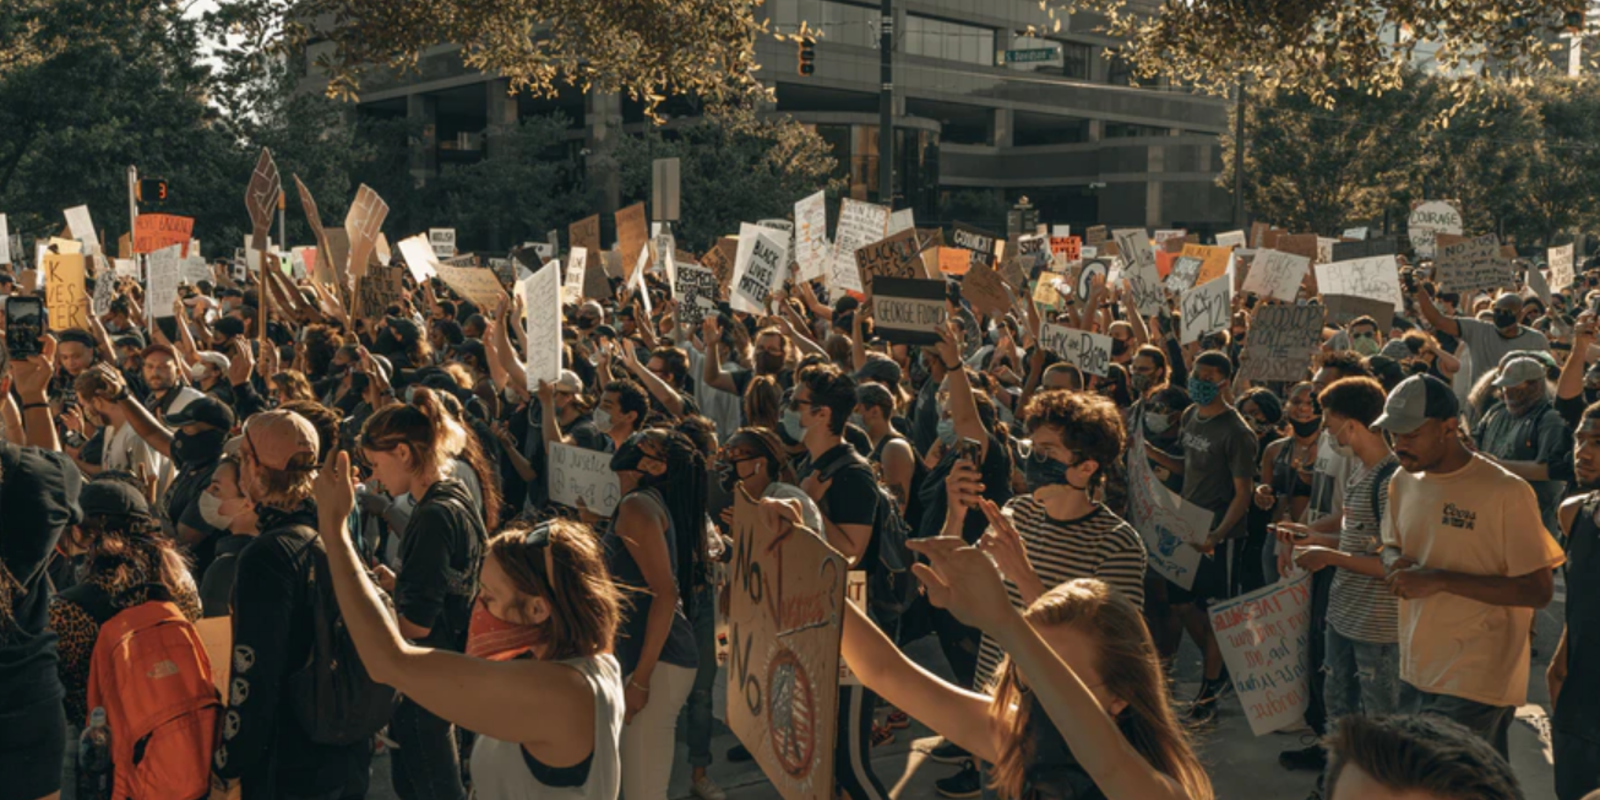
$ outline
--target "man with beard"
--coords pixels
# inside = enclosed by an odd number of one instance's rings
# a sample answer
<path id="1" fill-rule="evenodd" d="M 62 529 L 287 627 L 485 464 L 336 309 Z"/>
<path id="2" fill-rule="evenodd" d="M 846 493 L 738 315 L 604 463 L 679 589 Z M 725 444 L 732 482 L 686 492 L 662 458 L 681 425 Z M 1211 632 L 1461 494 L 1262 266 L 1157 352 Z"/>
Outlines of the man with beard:
<path id="1" fill-rule="evenodd" d="M 1375 427 L 1390 433 L 1401 469 L 1391 478 L 1388 509 L 1381 524 L 1386 585 L 1399 599 L 1401 712 L 1447 716 L 1484 737 L 1505 757 L 1509 727 L 1516 708 L 1526 702 L 1530 651 L 1530 632 L 1534 611 L 1549 604 L 1553 593 L 1552 570 L 1566 560 L 1559 546 L 1542 525 L 1534 492 L 1523 480 L 1468 449 L 1461 436 L 1458 401 L 1447 385 L 1432 376 L 1412 376 L 1391 391 Z"/>
<path id="2" fill-rule="evenodd" d="M 1473 439 L 1479 452 L 1503 468 L 1529 482 L 1538 498 L 1542 521 L 1553 536 L 1558 530 L 1557 511 L 1566 488 L 1571 445 L 1570 430 L 1560 414 L 1552 413 L 1545 367 L 1535 358 L 1519 355 L 1508 359 L 1493 384 L 1501 390 L 1501 401 L 1489 409 L 1473 430 Z"/>
<path id="3" fill-rule="evenodd" d="M 189 402 L 202 396 L 200 392 L 180 383 L 179 362 L 177 355 L 170 345 L 158 343 L 146 347 L 143 353 L 143 375 L 147 393 L 143 399 L 144 407 L 159 416 L 175 412 Z"/>
<path id="4" fill-rule="evenodd" d="M 1552 734 L 1556 792 L 1559 800 L 1575 800 L 1600 787 L 1600 685 L 1591 680 L 1566 681 L 1567 675 L 1593 676 L 1600 665 L 1600 584 L 1587 580 L 1568 581 L 1565 608 L 1565 629 L 1546 675 L 1552 704 Z M 1589 576 L 1600 566 L 1600 460 L 1600 404 L 1592 404 L 1584 412 L 1573 438 L 1575 481 L 1587 493 L 1565 500 L 1560 509 L 1561 530 L 1567 538 L 1568 576 Z"/>

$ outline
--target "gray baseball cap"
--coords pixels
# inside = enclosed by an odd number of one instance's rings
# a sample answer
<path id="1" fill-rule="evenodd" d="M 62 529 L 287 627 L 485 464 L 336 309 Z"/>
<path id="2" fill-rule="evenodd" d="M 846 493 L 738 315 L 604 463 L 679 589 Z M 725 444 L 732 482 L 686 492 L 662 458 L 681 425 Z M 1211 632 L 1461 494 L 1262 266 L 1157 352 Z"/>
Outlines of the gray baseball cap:
<path id="1" fill-rule="evenodd" d="M 1415 375 L 1400 382 L 1388 395 L 1383 413 L 1371 427 L 1402 435 L 1412 433 L 1429 419 L 1448 420 L 1456 417 L 1459 412 L 1459 403 L 1450 387 L 1442 381 L 1430 375 Z"/>

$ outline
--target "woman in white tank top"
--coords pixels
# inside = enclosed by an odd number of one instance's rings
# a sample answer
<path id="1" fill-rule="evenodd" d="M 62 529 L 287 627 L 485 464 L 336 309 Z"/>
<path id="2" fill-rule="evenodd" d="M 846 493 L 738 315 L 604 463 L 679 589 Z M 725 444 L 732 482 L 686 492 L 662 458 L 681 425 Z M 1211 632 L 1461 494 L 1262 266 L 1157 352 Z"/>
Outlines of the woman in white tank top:
<path id="1" fill-rule="evenodd" d="M 348 454 L 334 451 L 315 482 L 319 523 L 342 616 L 371 678 L 396 689 L 437 716 L 479 734 L 471 762 L 474 793 L 479 800 L 529 800 L 533 798 L 616 800 L 620 785 L 619 743 L 624 711 L 622 675 L 611 649 L 619 617 L 619 594 L 606 569 L 598 538 L 583 524 L 559 520 L 532 529 L 510 526 L 491 540 L 483 567 L 465 655 L 415 646 L 404 640 L 362 565 L 344 523 L 355 501 Z"/>

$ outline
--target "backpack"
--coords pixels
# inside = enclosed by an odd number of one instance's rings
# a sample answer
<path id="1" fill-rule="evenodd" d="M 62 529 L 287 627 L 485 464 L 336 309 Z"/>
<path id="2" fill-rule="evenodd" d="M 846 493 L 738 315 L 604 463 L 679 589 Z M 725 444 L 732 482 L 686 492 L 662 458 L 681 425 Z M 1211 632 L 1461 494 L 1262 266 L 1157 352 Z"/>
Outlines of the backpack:
<path id="1" fill-rule="evenodd" d="M 1398 461 L 1392 461 L 1379 468 L 1371 488 L 1369 502 L 1375 521 L 1380 531 L 1383 517 L 1383 505 L 1380 501 L 1380 494 L 1384 492 L 1391 477 L 1399 466 Z"/>
<path id="2" fill-rule="evenodd" d="M 872 537 L 877 549 L 878 568 L 868 570 L 868 596 L 870 609 L 879 622 L 890 624 L 911 607 L 915 595 L 915 580 L 910 570 L 915 559 L 906 542 L 913 536 L 913 530 L 900 513 L 896 501 L 878 480 L 870 463 L 854 452 L 838 459 L 818 474 L 819 481 L 829 481 L 846 470 L 861 470 L 874 484 L 877 496 Z"/>
<path id="3" fill-rule="evenodd" d="M 306 664 L 286 677 L 293 716 L 313 743 L 329 745 L 347 745 L 368 740 L 388 723 L 399 698 L 394 688 L 373 681 L 364 666 L 346 627 L 335 596 L 324 545 L 312 530 L 298 526 L 311 542 L 311 611 L 314 629 L 311 648 Z M 390 616 L 395 614 L 392 600 L 380 590 Z"/>
<path id="4" fill-rule="evenodd" d="M 222 708 L 206 649 L 196 630 L 174 602 L 154 599 L 114 613 L 101 623 L 91 658 L 87 695 L 88 709 L 104 708 L 112 740 L 113 794 L 115 798 L 190 800 L 207 797 L 210 789 L 211 762 Z"/>

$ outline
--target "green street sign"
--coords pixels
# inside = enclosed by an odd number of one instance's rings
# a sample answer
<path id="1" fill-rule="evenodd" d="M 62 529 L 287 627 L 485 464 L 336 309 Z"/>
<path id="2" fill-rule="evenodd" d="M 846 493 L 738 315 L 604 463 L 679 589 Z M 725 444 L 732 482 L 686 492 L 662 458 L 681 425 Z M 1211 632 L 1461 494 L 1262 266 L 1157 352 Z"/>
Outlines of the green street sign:
<path id="1" fill-rule="evenodd" d="M 1000 64 L 1029 63 L 1035 63 L 1056 61 L 1062 59 L 1062 50 L 1057 47 L 1008 50 L 1000 52 Z"/>

